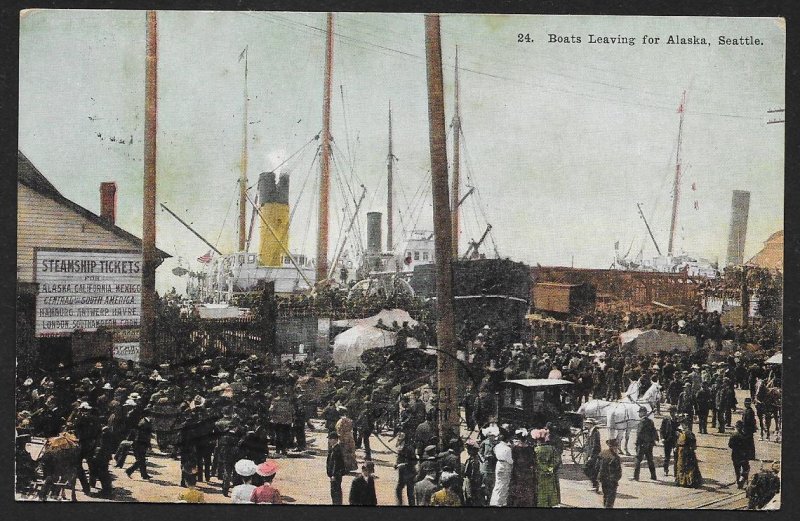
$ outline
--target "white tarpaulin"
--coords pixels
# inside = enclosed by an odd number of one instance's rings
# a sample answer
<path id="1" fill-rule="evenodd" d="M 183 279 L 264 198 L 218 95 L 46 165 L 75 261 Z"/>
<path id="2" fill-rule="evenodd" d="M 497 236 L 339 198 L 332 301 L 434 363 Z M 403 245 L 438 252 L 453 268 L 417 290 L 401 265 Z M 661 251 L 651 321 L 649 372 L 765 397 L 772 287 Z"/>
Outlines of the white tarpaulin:
<path id="1" fill-rule="evenodd" d="M 686 352 L 695 350 L 697 343 L 695 338 L 684 334 L 680 334 L 662 330 L 651 330 L 631 329 L 620 334 L 620 340 L 623 348 L 632 348 L 639 353 L 646 354 L 654 354 L 660 351 L 672 352 L 675 349 Z"/>
<path id="2" fill-rule="evenodd" d="M 770 364 L 775 364 L 782 365 L 782 352 L 779 352 L 767 359 L 765 363 Z"/>
<path id="3" fill-rule="evenodd" d="M 364 352 L 371 349 L 394 346 L 396 341 L 396 333 L 367 325 L 359 324 L 337 335 L 334 339 L 332 358 L 336 366 L 340 368 L 359 368 L 364 366 L 360 358 Z M 409 337 L 406 341 L 407 348 L 419 348 L 420 344 L 418 340 Z"/>
<path id="4" fill-rule="evenodd" d="M 380 319 L 386 327 L 391 327 L 395 320 L 400 327 L 407 321 L 409 326 L 414 326 L 419 323 L 412 318 L 407 311 L 399 309 L 390 309 L 392 310 L 383 309 L 377 314 L 370 317 L 359 319 L 354 319 L 338 320 L 331 323 L 332 326 L 341 328 L 344 327 L 354 327 L 358 325 L 375 326 Z"/>

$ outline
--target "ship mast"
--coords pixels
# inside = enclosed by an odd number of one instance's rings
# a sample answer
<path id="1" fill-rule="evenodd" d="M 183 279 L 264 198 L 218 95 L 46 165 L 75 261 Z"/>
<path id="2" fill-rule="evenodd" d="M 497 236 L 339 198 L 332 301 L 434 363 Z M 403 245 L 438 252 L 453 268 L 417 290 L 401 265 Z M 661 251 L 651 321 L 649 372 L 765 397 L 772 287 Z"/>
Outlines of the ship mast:
<path id="1" fill-rule="evenodd" d="M 393 161 L 394 161 L 392 137 L 392 123 L 391 102 L 389 103 L 388 126 L 388 144 L 387 167 L 387 251 L 393 251 Z"/>
<path id="2" fill-rule="evenodd" d="M 240 190 L 239 204 L 238 251 L 245 251 L 247 239 L 246 229 L 247 189 L 248 178 L 247 176 L 248 154 L 248 93 L 247 82 L 248 70 L 247 55 L 248 47 L 246 46 L 240 55 L 240 62 L 243 56 L 245 62 L 244 73 L 244 98 L 243 123 L 243 138 L 240 167 L 241 169 L 239 185 Z"/>
<path id="3" fill-rule="evenodd" d="M 676 167 L 673 194 L 673 201 L 672 210 L 670 231 L 667 256 L 672 257 L 674 252 L 673 249 L 677 222 L 680 194 L 681 168 L 681 149 L 682 129 L 684 118 L 686 99 L 686 91 L 684 91 L 680 105 L 677 111 L 680 115 L 677 146 L 676 157 Z"/>
<path id="4" fill-rule="evenodd" d="M 332 62 L 333 44 L 333 13 L 327 13 L 327 20 L 326 57 L 324 75 L 323 106 L 323 118 L 322 139 L 320 161 L 320 194 L 318 218 L 319 231 L 317 244 L 316 267 L 316 281 L 320 282 L 326 278 L 328 273 L 328 230 L 329 208 L 330 172 L 330 117 Z"/>
<path id="5" fill-rule="evenodd" d="M 453 143 L 454 148 L 453 157 L 453 172 L 451 201 L 452 223 L 452 238 L 453 244 L 452 251 L 454 259 L 458 260 L 460 223 L 459 221 L 460 173 L 460 138 L 461 128 L 459 102 L 458 56 L 457 47 L 456 45 L 455 64 L 455 81 L 454 85 L 455 95 L 455 108 L 452 123 L 454 140 Z"/>

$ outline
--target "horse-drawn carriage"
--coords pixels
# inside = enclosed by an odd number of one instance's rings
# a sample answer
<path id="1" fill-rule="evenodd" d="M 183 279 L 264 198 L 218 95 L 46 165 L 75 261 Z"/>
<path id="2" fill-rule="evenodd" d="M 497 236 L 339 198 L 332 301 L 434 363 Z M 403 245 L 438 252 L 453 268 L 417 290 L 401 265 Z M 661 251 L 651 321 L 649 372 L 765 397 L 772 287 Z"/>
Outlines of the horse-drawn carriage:
<path id="1" fill-rule="evenodd" d="M 530 429 L 542 429 L 550 422 L 551 432 L 560 437 L 565 449 L 569 449 L 572 462 L 580 464 L 585 463 L 587 455 L 584 450 L 586 443 L 587 432 L 583 425 L 583 416 L 571 410 L 568 389 L 574 382 L 558 379 L 522 379 L 518 380 L 507 380 L 500 383 L 497 405 L 497 417 L 499 425 L 505 423 Z"/>

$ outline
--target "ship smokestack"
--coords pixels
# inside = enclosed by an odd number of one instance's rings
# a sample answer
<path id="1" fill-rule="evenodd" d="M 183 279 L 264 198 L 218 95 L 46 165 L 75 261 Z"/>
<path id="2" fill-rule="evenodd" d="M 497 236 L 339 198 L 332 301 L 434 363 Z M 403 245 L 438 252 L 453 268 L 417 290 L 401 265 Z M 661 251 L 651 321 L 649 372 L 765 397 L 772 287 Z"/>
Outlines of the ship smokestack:
<path id="1" fill-rule="evenodd" d="M 283 173 L 276 184 L 276 174 L 272 172 L 264 172 L 259 175 L 258 187 L 260 211 L 263 218 L 260 225 L 259 260 L 261 265 L 273 267 L 281 266 L 284 252 L 289 246 L 289 206 L 288 202 L 289 184 L 289 175 Z"/>
<path id="2" fill-rule="evenodd" d="M 368 253 L 380 253 L 382 241 L 381 221 L 382 215 L 380 212 L 367 212 L 367 249 Z"/>
<path id="3" fill-rule="evenodd" d="M 749 191 L 734 190 L 732 197 L 732 205 L 727 254 L 727 266 L 738 265 L 743 265 L 743 260 L 749 211 L 750 195 Z"/>

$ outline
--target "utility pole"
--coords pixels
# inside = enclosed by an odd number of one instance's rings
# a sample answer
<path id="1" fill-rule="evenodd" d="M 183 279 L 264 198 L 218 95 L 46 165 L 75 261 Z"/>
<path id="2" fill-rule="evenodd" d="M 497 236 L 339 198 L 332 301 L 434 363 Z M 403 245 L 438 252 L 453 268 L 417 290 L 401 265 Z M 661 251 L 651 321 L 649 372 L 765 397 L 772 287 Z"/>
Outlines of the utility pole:
<path id="1" fill-rule="evenodd" d="M 460 193 L 460 140 L 461 126 L 460 117 L 459 94 L 458 57 L 458 51 L 456 45 L 455 64 L 455 81 L 454 85 L 455 97 L 455 109 L 452 124 L 454 141 L 453 142 L 454 149 L 453 154 L 452 202 L 451 206 L 452 218 L 453 258 L 458 260 L 460 223 L 459 219 Z"/>
<path id="2" fill-rule="evenodd" d="M 154 361 L 156 342 L 156 307 L 155 274 L 157 265 L 156 252 L 156 148 L 157 126 L 157 41 L 157 11 L 149 10 L 146 14 L 147 27 L 146 32 L 145 104 L 143 202 L 141 316 L 140 325 L 140 361 L 146 364 Z"/>
<path id="3" fill-rule="evenodd" d="M 333 41 L 333 13 L 327 13 L 327 22 L 326 56 L 324 74 L 323 107 L 323 123 L 320 165 L 320 196 L 318 218 L 318 232 L 316 270 L 316 281 L 320 282 L 327 277 L 328 269 L 328 237 L 330 174 L 330 116 L 332 65 Z"/>
<path id="4" fill-rule="evenodd" d="M 247 174 L 248 160 L 248 89 L 247 85 L 248 69 L 247 55 L 248 49 L 247 45 L 240 55 L 240 61 L 243 56 L 245 62 L 244 69 L 244 98 L 243 121 L 243 138 L 240 167 L 241 171 L 240 178 L 239 219 L 238 250 L 243 252 L 247 248 L 246 223 L 247 197 L 247 190 L 248 178 Z"/>
<path id="5" fill-rule="evenodd" d="M 676 156 L 676 169 L 673 192 L 673 200 L 670 231 L 667 256 L 673 256 L 674 239 L 677 226 L 677 216 L 679 207 L 681 172 L 681 158 L 680 154 L 681 150 L 682 128 L 684 119 L 686 99 L 686 91 L 684 91 L 680 105 L 677 112 L 680 114 L 678 134 L 678 138 Z"/>
<path id="6" fill-rule="evenodd" d="M 393 251 L 393 163 L 394 161 L 392 135 L 392 124 L 391 101 L 389 104 L 388 127 L 388 145 L 387 168 L 387 251 Z"/>
<path id="7" fill-rule="evenodd" d="M 741 294 L 742 320 L 742 326 L 747 327 L 749 320 L 750 303 L 749 290 L 747 282 L 748 267 L 745 263 L 742 267 Z"/>
<path id="8" fill-rule="evenodd" d="M 457 390 L 456 343 L 455 339 L 452 279 L 452 258 L 451 215 L 449 202 L 442 64 L 439 15 L 429 13 L 425 18 L 425 35 L 431 169 L 434 226 L 437 306 L 437 368 L 439 420 L 439 438 L 443 445 L 450 436 L 459 434 L 460 421 Z"/>

